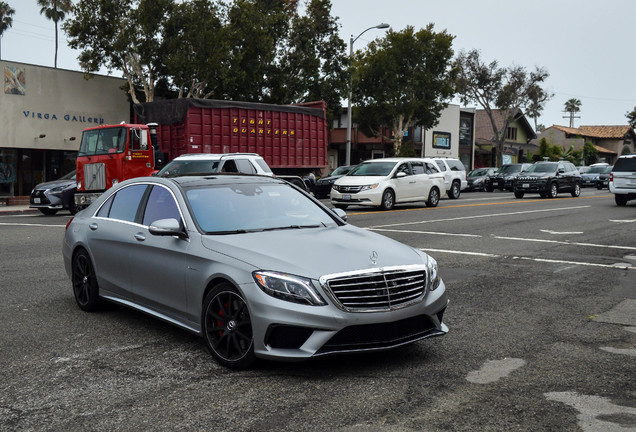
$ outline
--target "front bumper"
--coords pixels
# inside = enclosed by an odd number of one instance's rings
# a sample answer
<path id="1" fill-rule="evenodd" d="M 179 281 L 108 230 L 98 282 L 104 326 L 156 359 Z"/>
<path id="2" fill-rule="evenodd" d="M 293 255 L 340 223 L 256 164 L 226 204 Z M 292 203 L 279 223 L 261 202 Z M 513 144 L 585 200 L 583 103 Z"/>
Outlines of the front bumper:
<path id="1" fill-rule="evenodd" d="M 62 192 L 56 193 L 52 193 L 47 190 L 34 190 L 30 197 L 29 208 L 43 208 L 59 210 L 64 208 L 62 196 Z"/>
<path id="2" fill-rule="evenodd" d="M 356 205 L 365 206 L 380 206 L 381 204 L 383 190 L 380 190 L 376 189 L 361 191 L 357 193 L 342 193 L 332 189 L 330 195 L 332 204 Z"/>
<path id="3" fill-rule="evenodd" d="M 530 181 L 518 180 L 514 185 L 514 192 L 535 193 L 545 193 L 549 192 L 549 182 L 540 180 L 538 181 Z"/>
<path id="4" fill-rule="evenodd" d="M 92 193 L 84 192 L 79 192 L 75 194 L 74 199 L 75 206 L 78 208 L 83 208 L 88 207 L 91 203 L 95 201 L 101 196 L 103 192 Z"/>
<path id="5" fill-rule="evenodd" d="M 386 350 L 414 342 L 425 338 L 445 335 L 449 329 L 443 322 L 443 315 L 448 303 L 444 282 L 436 290 L 428 292 L 422 301 L 403 308 L 390 311 L 368 312 L 347 312 L 337 308 L 329 299 L 327 306 L 306 306 L 262 296 L 260 292 L 249 298 L 253 332 L 255 353 L 258 357 L 292 361 L 333 354 Z M 253 287 L 245 287 L 245 293 L 252 291 Z"/>

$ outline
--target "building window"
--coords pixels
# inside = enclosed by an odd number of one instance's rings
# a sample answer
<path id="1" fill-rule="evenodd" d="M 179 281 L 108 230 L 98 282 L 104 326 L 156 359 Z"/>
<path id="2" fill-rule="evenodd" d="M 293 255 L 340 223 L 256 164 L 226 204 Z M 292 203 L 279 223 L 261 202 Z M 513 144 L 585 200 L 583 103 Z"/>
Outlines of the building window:
<path id="1" fill-rule="evenodd" d="M 515 127 L 508 127 L 507 130 L 506 135 L 506 139 L 509 140 L 516 141 L 517 139 L 517 128 Z"/>

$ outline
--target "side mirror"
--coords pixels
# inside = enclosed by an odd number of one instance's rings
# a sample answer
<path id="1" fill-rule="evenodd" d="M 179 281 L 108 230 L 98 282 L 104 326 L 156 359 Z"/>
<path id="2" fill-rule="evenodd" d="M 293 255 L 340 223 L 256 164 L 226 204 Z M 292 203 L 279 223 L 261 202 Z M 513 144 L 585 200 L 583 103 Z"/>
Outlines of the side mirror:
<path id="1" fill-rule="evenodd" d="M 157 236 L 170 236 L 187 237 L 185 232 L 179 221 L 173 218 L 168 218 L 155 221 L 148 227 L 150 234 Z"/>
<path id="2" fill-rule="evenodd" d="M 341 219 L 346 222 L 347 220 L 347 216 L 346 212 L 342 209 L 339 208 L 335 208 L 331 210 Z"/>
<path id="3" fill-rule="evenodd" d="M 407 174 L 403 172 L 398 172 L 395 176 L 395 178 L 401 178 L 407 176 Z"/>

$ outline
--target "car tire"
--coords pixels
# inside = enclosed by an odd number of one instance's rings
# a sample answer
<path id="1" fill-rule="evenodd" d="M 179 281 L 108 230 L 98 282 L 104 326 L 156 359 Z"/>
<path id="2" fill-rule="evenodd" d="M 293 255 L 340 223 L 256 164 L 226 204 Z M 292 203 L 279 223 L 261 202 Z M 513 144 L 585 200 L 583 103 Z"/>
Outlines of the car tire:
<path id="1" fill-rule="evenodd" d="M 335 207 L 339 209 L 346 210 L 348 207 L 348 205 L 342 204 L 335 204 Z"/>
<path id="2" fill-rule="evenodd" d="M 484 189 L 488 192 L 493 192 L 494 190 L 494 188 L 492 187 L 487 187 Z"/>
<path id="3" fill-rule="evenodd" d="M 449 191 L 449 198 L 452 199 L 458 199 L 460 195 L 461 191 L 459 182 L 453 182 Z"/>
<path id="4" fill-rule="evenodd" d="M 58 211 L 57 209 L 41 208 L 37 209 L 43 214 L 49 216 L 55 215 Z"/>
<path id="5" fill-rule="evenodd" d="M 520 199 L 524 197 L 524 192 L 516 191 L 515 190 L 514 194 L 516 198 Z"/>
<path id="6" fill-rule="evenodd" d="M 94 311 L 98 309 L 100 304 L 99 290 L 95 273 L 91 258 L 86 250 L 80 249 L 73 257 L 72 262 L 71 277 L 74 295 L 76 302 L 81 309 L 88 312 Z"/>
<path id="7" fill-rule="evenodd" d="M 384 210 L 391 210 L 394 208 L 395 204 L 395 196 L 394 192 L 390 189 L 388 189 L 383 192 L 382 197 L 381 205 L 380 207 Z"/>
<path id="8" fill-rule="evenodd" d="M 206 346 L 214 358 L 221 364 L 226 367 L 237 370 L 246 369 L 253 365 L 255 361 L 253 334 L 248 306 L 240 292 L 230 283 L 224 282 L 215 286 L 205 297 L 201 320 L 201 330 Z"/>
<path id="9" fill-rule="evenodd" d="M 552 198 L 556 198 L 558 194 L 558 188 L 557 184 L 553 182 L 553 183 L 550 184 L 550 188 L 548 193 L 548 197 L 554 199 Z"/>
<path id="10" fill-rule="evenodd" d="M 440 197 L 440 192 L 438 188 L 433 186 L 429 192 L 428 200 L 426 202 L 427 207 L 437 207 L 439 203 Z"/>
<path id="11" fill-rule="evenodd" d="M 579 183 L 575 183 L 574 189 L 572 190 L 571 195 L 573 197 L 579 197 L 581 192 L 581 187 Z"/>
<path id="12" fill-rule="evenodd" d="M 627 196 L 622 194 L 615 194 L 615 201 L 618 206 L 626 206 L 626 205 L 628 201 Z"/>

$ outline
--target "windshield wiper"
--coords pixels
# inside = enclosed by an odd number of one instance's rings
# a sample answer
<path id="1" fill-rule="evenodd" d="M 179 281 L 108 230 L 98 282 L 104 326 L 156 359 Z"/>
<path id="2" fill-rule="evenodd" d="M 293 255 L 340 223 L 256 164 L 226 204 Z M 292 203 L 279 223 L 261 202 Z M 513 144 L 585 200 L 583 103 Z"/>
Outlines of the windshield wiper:
<path id="1" fill-rule="evenodd" d="M 325 226 L 327 226 L 323 224 L 316 224 L 312 225 L 293 225 L 277 227 L 265 228 L 262 229 L 262 231 L 287 230 L 290 229 L 298 229 L 315 228 L 319 228 Z"/>
<path id="2" fill-rule="evenodd" d="M 238 230 L 212 231 L 206 232 L 206 235 L 223 235 L 238 234 L 242 234 L 250 232 L 254 232 L 254 230 L 236 229 Z"/>

